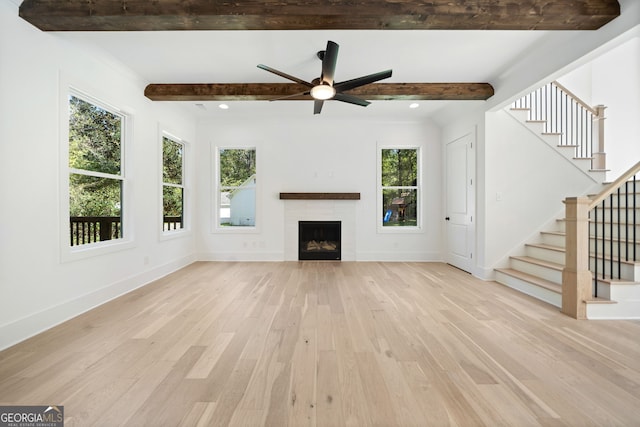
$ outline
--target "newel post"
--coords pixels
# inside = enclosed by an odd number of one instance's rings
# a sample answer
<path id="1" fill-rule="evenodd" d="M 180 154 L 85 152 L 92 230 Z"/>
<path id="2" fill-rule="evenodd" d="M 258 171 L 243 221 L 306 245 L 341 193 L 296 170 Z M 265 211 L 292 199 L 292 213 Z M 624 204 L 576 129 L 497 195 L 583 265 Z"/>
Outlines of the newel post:
<path id="1" fill-rule="evenodd" d="M 585 301 L 591 297 L 592 289 L 592 276 L 589 266 L 589 207 L 591 200 L 586 197 L 573 197 L 565 199 L 566 220 L 566 244 L 565 267 L 562 273 L 562 313 L 577 319 L 586 319 L 586 305 Z"/>
<path id="2" fill-rule="evenodd" d="M 592 149 L 592 169 L 597 170 L 606 170 L 606 155 L 604 145 L 604 122 L 605 118 L 604 111 L 607 108 L 603 105 L 598 105 L 594 107 L 597 113 L 593 118 Z"/>

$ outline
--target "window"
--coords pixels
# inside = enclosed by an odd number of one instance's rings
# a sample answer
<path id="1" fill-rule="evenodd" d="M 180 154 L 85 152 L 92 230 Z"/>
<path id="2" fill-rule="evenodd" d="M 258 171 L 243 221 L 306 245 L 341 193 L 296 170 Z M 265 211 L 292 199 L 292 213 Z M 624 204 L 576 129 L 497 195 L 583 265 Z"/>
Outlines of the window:
<path id="1" fill-rule="evenodd" d="M 68 158 L 69 174 L 69 236 L 71 246 L 81 245 L 123 238 L 122 220 L 124 175 L 123 170 L 123 150 L 124 116 L 72 94 L 68 96 L 69 106 L 69 154 Z"/>
<path id="2" fill-rule="evenodd" d="M 382 228 L 393 227 L 419 227 L 418 197 L 420 193 L 419 182 L 419 150 L 415 148 L 402 149 L 392 148 L 383 148 L 380 152 L 380 185 L 379 189 L 382 203 L 381 220 Z"/>
<path id="3" fill-rule="evenodd" d="M 183 158 L 184 148 L 183 144 L 163 135 L 162 140 L 163 164 L 163 231 L 179 230 L 184 228 L 184 162 Z"/>
<path id="4" fill-rule="evenodd" d="M 256 152 L 254 148 L 247 149 L 221 148 L 218 152 L 218 189 L 217 194 L 218 208 L 218 226 L 223 227 L 233 226 L 242 227 L 254 227 L 256 212 Z"/>

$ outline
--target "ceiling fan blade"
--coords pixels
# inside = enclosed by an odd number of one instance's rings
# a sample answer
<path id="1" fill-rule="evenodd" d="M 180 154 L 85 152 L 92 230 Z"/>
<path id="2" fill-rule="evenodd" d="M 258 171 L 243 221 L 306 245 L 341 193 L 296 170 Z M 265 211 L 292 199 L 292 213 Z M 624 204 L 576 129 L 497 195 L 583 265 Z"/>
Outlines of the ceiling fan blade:
<path id="1" fill-rule="evenodd" d="M 262 64 L 258 64 L 257 67 L 275 74 L 290 80 L 300 84 L 302 84 L 308 87 L 312 87 L 315 86 L 310 83 L 280 71 Z"/>
<path id="2" fill-rule="evenodd" d="M 275 101 L 288 99 L 297 97 L 302 96 L 310 96 L 310 91 L 304 91 L 306 92 L 301 92 L 289 95 L 279 97 L 275 98 L 269 99 L 269 101 Z"/>
<path id="3" fill-rule="evenodd" d="M 384 79 L 391 77 L 392 73 L 392 69 L 376 73 L 346 81 L 334 84 L 334 88 L 339 92 L 348 90 Z"/>
<path id="4" fill-rule="evenodd" d="M 337 62 L 337 58 L 339 49 L 339 45 L 332 41 L 328 41 L 322 62 L 322 69 L 321 80 L 329 84 L 329 85 L 333 85 L 334 79 L 335 70 Z"/>
<path id="5" fill-rule="evenodd" d="M 323 100 L 315 100 L 314 103 L 314 114 L 320 114 L 323 106 L 324 102 Z"/>
<path id="6" fill-rule="evenodd" d="M 342 93 L 336 93 L 332 99 L 344 102 L 367 107 L 366 106 L 370 104 L 370 102 L 364 99 L 350 95 Z"/>

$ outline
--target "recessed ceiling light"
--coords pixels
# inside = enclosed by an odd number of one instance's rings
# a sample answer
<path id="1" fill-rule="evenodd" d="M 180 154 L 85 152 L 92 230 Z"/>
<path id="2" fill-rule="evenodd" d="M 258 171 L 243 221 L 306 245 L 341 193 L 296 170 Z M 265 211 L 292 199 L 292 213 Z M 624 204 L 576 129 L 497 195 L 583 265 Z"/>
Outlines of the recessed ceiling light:
<path id="1" fill-rule="evenodd" d="M 409 108 L 414 109 L 419 107 L 421 105 L 417 103 L 413 103 L 409 105 Z"/>
<path id="2" fill-rule="evenodd" d="M 220 104 L 219 107 L 221 109 L 225 109 L 223 110 L 229 109 L 229 106 L 226 104 Z"/>

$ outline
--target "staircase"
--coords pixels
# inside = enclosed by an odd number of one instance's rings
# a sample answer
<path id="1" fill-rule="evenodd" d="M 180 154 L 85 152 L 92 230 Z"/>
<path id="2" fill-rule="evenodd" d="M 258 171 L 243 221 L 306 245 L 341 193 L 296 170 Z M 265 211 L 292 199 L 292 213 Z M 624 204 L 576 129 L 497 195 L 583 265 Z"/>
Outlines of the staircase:
<path id="1" fill-rule="evenodd" d="M 594 278 L 592 286 L 592 297 L 587 300 L 587 319 L 640 319 L 640 245 L 640 182 L 636 185 L 624 184 L 607 199 L 591 211 L 589 223 L 589 266 Z M 566 247 L 565 218 L 555 220 L 553 228 L 541 233 L 536 241 L 525 245 L 523 256 L 510 256 L 509 267 L 496 269 L 496 281 L 524 293 L 560 308 L 562 304 L 562 273 L 565 263 Z M 590 195 L 589 198 L 596 199 L 599 195 Z M 640 163 L 635 167 L 640 170 Z"/>
<path id="2" fill-rule="evenodd" d="M 640 170 L 640 162 L 615 182 L 606 186 L 600 194 L 587 196 L 590 207 L 588 244 L 586 233 L 587 226 L 585 221 L 585 246 L 582 250 L 585 270 L 588 266 L 593 278 L 591 296 L 581 301 L 586 304 L 586 318 L 591 319 L 640 318 L 640 204 L 640 181 L 636 181 Z M 510 115 L 597 183 L 603 183 L 606 175 L 603 142 L 603 132 L 604 106 L 590 107 L 557 82 L 552 82 L 517 101 L 507 110 Z M 563 270 L 567 253 L 566 219 L 558 218 L 548 230 L 541 232 L 535 240 L 526 244 L 519 254 L 509 257 L 509 267 L 496 269 L 496 281 L 524 293 L 562 309 Z M 583 289 L 588 293 L 588 280 Z"/>

